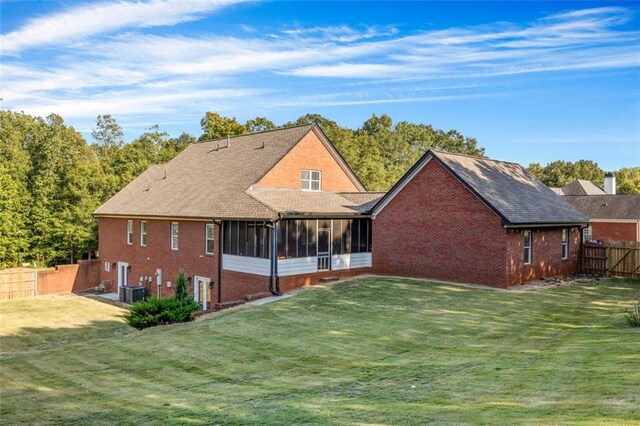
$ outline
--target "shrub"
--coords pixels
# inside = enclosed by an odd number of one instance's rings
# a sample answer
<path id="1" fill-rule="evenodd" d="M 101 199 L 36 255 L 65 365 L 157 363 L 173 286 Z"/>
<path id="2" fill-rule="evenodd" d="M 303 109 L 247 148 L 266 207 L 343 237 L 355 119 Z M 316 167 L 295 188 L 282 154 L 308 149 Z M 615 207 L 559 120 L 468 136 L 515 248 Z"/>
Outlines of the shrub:
<path id="1" fill-rule="evenodd" d="M 633 327 L 640 327 L 640 300 L 639 303 L 633 306 L 631 310 L 626 312 L 626 319 L 629 325 Z"/>
<path id="2" fill-rule="evenodd" d="M 147 300 L 134 303 L 125 317 L 130 326 L 140 329 L 160 325 L 174 323 L 187 322 L 192 320 L 192 314 L 197 308 L 196 303 L 192 300 L 181 301 L 173 297 L 168 298 L 151 298 Z"/>
<path id="3" fill-rule="evenodd" d="M 185 303 L 189 303 L 190 299 L 187 287 L 187 283 L 183 269 L 180 269 L 176 282 L 175 291 L 175 298 L 179 301 Z"/>

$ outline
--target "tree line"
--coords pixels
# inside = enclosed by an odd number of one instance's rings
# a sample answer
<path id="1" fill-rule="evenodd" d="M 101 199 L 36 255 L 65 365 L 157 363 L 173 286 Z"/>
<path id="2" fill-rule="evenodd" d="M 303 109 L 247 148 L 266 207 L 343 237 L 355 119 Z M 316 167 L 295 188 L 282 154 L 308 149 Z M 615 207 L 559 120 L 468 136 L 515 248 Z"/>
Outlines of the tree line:
<path id="1" fill-rule="evenodd" d="M 97 222 L 91 212 L 151 165 L 164 163 L 172 159 L 189 145 L 200 141 L 315 122 L 320 126 L 369 190 L 388 190 L 429 148 L 484 157 L 485 151 L 474 138 L 467 137 L 455 130 L 446 131 L 424 124 L 403 121 L 395 124 L 389 115 L 373 115 L 356 129 L 344 127 L 318 114 L 307 114 L 293 121 L 277 125 L 263 116 L 241 123 L 233 117 L 227 117 L 208 111 L 201 121 L 202 134 L 198 137 L 185 133 L 173 138 L 155 124 L 130 142 L 125 143 L 122 129 L 113 116 L 98 115 L 89 143 L 58 115 L 53 114 L 43 118 L 10 111 L 0 111 L 0 268 L 35 261 L 39 266 L 70 262 L 95 255 L 97 248 Z M 589 179 L 601 183 L 604 172 L 594 163 L 581 160 L 576 163 L 554 162 L 544 167 L 535 163 L 530 166 L 531 171 L 552 187 L 575 178 Z M 621 191 L 640 192 L 640 168 L 623 169 L 626 177 L 622 181 Z"/>

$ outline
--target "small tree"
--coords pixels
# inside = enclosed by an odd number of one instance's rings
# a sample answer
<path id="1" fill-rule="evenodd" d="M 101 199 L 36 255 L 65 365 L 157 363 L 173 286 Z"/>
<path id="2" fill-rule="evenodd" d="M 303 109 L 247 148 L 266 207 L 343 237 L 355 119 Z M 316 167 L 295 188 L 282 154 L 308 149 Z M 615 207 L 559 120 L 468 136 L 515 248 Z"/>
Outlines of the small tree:
<path id="1" fill-rule="evenodd" d="M 175 292 L 175 299 L 179 302 L 185 304 L 192 302 L 188 293 L 186 277 L 183 269 L 180 269 L 179 272 L 176 283 Z"/>

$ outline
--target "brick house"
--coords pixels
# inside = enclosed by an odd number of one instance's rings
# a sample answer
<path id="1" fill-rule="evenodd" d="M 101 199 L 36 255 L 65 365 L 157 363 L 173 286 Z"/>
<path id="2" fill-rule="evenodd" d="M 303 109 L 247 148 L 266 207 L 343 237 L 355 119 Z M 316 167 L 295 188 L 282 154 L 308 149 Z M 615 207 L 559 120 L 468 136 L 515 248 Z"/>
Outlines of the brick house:
<path id="1" fill-rule="evenodd" d="M 622 194 L 616 195 L 616 176 L 612 173 L 606 173 L 604 179 L 604 189 L 587 180 L 577 180 L 570 183 L 561 188 L 551 188 L 557 193 L 563 196 L 565 200 L 583 213 L 590 221 L 590 225 L 583 230 L 583 241 L 599 241 L 605 243 L 612 241 L 640 241 L 640 195 Z"/>
<path id="2" fill-rule="evenodd" d="M 168 163 L 151 167 L 95 211 L 99 224 L 99 254 L 102 262 L 101 278 L 110 292 L 125 284 L 144 284 L 148 294 L 163 296 L 173 294 L 171 286 L 181 267 L 190 279 L 197 300 L 205 309 L 215 303 L 239 300 L 251 294 L 268 292 L 277 293 L 315 282 L 323 277 L 340 277 L 371 272 L 371 219 L 363 212 L 384 194 L 368 192 L 318 126 L 313 124 L 192 144 Z"/>
<path id="3" fill-rule="evenodd" d="M 579 268 L 580 228 L 587 225 L 588 219 L 518 164 L 432 151 L 428 151 L 372 209 L 374 250 L 373 255 L 374 272 L 378 274 L 415 277 L 507 287 L 534 279 L 577 272 Z"/>
<path id="4" fill-rule="evenodd" d="M 372 272 L 484 284 L 503 287 L 543 276 L 563 274 L 577 270 L 580 235 L 579 228 L 588 220 L 518 165 L 429 151 L 388 193 L 368 192 L 318 126 L 312 124 L 192 144 L 167 164 L 152 166 L 94 212 L 99 222 L 99 253 L 101 261 L 101 278 L 110 292 L 125 284 L 144 284 L 149 295 L 168 296 L 180 268 L 190 277 L 196 300 L 205 308 L 217 303 L 236 301 L 257 293 L 270 292 L 276 294 L 326 278 L 343 277 Z"/>
<path id="5" fill-rule="evenodd" d="M 590 225 L 584 229 L 584 240 L 589 241 L 593 240 L 605 243 L 612 241 L 640 241 L 640 195 L 622 194 L 608 194 L 604 195 L 566 195 L 562 197 L 590 219 Z"/>

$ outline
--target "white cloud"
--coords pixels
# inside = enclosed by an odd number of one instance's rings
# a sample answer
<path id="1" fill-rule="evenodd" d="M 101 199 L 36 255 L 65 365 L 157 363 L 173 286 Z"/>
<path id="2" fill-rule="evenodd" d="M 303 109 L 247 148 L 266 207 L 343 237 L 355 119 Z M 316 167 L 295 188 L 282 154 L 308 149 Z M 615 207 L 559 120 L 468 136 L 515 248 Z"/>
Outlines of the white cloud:
<path id="1" fill-rule="evenodd" d="M 21 28 L 5 35 L 0 36 L 0 44 L 3 54 L 16 53 L 26 49 L 40 46 L 53 45 L 132 27 L 139 28 L 158 26 L 167 26 L 198 19 L 204 14 L 212 12 L 229 5 L 248 0 L 202 0 L 196 1 L 174 0 L 151 0 L 147 1 L 128 2 L 122 1 L 93 4 L 86 4 L 74 7 L 66 11 L 46 16 L 31 19 Z"/>

